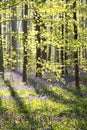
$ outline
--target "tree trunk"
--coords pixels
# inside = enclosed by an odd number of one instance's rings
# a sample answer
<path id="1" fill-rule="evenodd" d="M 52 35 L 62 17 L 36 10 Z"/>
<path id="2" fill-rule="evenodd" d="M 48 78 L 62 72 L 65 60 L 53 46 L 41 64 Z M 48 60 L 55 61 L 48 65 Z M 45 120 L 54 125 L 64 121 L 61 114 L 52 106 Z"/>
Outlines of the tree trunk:
<path id="1" fill-rule="evenodd" d="M 23 30 L 24 34 L 23 45 L 23 82 L 26 82 L 27 80 L 27 66 L 26 68 L 27 62 L 27 20 L 25 18 L 23 21 Z M 24 15 L 27 16 L 28 14 L 28 5 L 26 3 L 24 7 L 25 10 Z"/>
<path id="2" fill-rule="evenodd" d="M 17 32 L 17 19 L 15 15 L 16 11 L 16 7 L 14 7 L 13 9 L 12 7 L 13 15 L 11 23 L 12 27 L 12 31 L 14 34 L 12 36 L 12 49 L 13 47 L 12 51 L 16 53 L 15 54 L 13 58 L 15 58 L 12 60 L 17 60 L 17 39 L 16 41 L 15 36 Z M 16 70 L 17 68 L 17 63 L 13 64 L 12 65 L 12 70 Z"/>
<path id="3" fill-rule="evenodd" d="M 42 76 L 41 67 L 42 69 L 41 60 L 42 60 L 41 55 L 41 48 L 39 47 L 41 39 L 40 36 L 40 26 L 37 21 L 36 19 L 36 29 L 37 33 L 36 38 L 38 42 L 36 46 L 36 77 L 42 77 Z M 39 20 L 39 19 L 38 18 L 38 20 Z"/>
<path id="4" fill-rule="evenodd" d="M 15 34 L 17 31 L 17 21 L 16 16 L 13 15 L 16 13 L 16 7 L 14 8 L 12 8 L 13 13 L 12 22 L 12 32 L 14 32 L 14 35 L 12 37 L 12 43 L 13 51 L 15 51 L 16 53 L 17 49 L 17 42 L 15 38 Z"/>
<path id="5" fill-rule="evenodd" d="M 48 61 L 51 61 L 51 45 L 47 46 L 49 47 L 48 52 Z"/>
<path id="6" fill-rule="evenodd" d="M 47 46 L 44 46 L 44 48 L 42 52 L 42 59 L 46 61 L 47 61 Z"/>
<path id="7" fill-rule="evenodd" d="M 42 52 L 40 47 L 41 41 L 41 26 L 40 22 L 44 23 L 43 22 L 41 19 L 41 16 L 40 15 L 36 10 L 35 8 L 34 18 L 35 22 L 35 30 L 37 31 L 36 38 L 37 43 L 36 46 L 36 77 L 42 77 L 42 69 L 41 71 L 42 67 Z M 44 24 L 43 25 L 44 27 Z M 43 54 L 43 56 L 44 56 L 44 55 Z"/>
<path id="8" fill-rule="evenodd" d="M 57 47 L 55 47 L 55 62 L 59 63 L 59 48 Z"/>
<path id="9" fill-rule="evenodd" d="M 64 73 L 64 47 L 61 47 L 61 58 L 62 70 L 62 76 Z M 64 23 L 62 26 L 62 42 L 63 44 L 64 34 Z"/>
<path id="10" fill-rule="evenodd" d="M 3 50 L 2 39 L 2 35 L 1 22 L 0 24 L 0 74 L 3 79 L 4 77 L 4 69 L 3 56 Z M 1 20 L 1 15 L 0 17 L 0 22 Z"/>
<path id="11" fill-rule="evenodd" d="M 75 85 L 77 89 L 80 89 L 79 82 L 79 71 L 78 58 L 78 47 L 74 54 L 75 62 Z M 76 24 L 74 22 L 74 40 L 77 40 L 78 38 L 78 29 Z M 77 21 L 77 15 L 76 11 L 74 11 L 73 16 L 74 20 Z M 73 4 L 73 9 L 77 8 L 76 7 L 76 0 L 75 0 Z"/>
<path id="12" fill-rule="evenodd" d="M 66 32 L 65 36 L 66 35 L 65 39 L 66 37 L 65 42 L 66 45 L 65 50 L 65 74 L 68 74 L 68 69 L 67 64 L 68 56 L 67 52 L 68 46 L 68 20 L 67 16 L 68 18 L 67 13 L 65 13 L 66 24 L 65 27 L 65 34 Z M 66 4 L 67 4 L 69 0 L 66 0 Z M 67 5 L 66 8 L 67 10 Z"/>

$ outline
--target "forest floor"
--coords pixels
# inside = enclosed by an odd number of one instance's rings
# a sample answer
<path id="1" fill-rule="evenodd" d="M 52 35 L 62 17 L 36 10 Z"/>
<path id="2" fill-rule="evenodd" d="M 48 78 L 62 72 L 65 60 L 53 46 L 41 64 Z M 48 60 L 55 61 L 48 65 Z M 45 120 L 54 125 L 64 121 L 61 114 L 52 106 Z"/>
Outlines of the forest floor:
<path id="1" fill-rule="evenodd" d="M 81 91 L 76 90 L 74 86 L 74 81 L 70 82 L 69 83 L 65 85 L 60 83 L 54 82 L 54 83 L 38 78 L 37 79 L 33 78 L 29 78 L 28 84 L 23 83 L 21 75 L 18 74 L 13 72 L 12 73 L 8 72 L 10 73 L 5 73 L 5 80 L 0 79 L 0 130 L 87 130 L 87 86 L 85 86 L 81 85 Z"/>

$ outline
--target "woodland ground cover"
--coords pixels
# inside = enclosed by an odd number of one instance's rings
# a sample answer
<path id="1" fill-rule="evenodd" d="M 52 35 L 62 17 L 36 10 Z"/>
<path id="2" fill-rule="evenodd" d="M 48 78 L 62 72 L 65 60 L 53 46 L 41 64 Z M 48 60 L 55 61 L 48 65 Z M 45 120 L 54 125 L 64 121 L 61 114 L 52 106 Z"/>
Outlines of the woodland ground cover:
<path id="1" fill-rule="evenodd" d="M 70 86 L 66 85 L 61 87 L 57 84 L 53 84 L 50 82 L 45 81 L 39 78 L 35 79 L 29 78 L 29 80 L 28 84 L 24 84 L 21 80 L 21 76 L 15 73 L 10 74 L 6 73 L 6 77 L 9 77 L 6 79 L 5 77 L 5 81 L 1 80 L 0 83 L 0 130 L 87 130 L 87 87 L 85 86 L 81 86 L 81 91 L 76 90 L 75 86 Z"/>
<path id="2" fill-rule="evenodd" d="M 87 130 L 87 73 L 87 0 L 0 0 L 0 130 Z"/>

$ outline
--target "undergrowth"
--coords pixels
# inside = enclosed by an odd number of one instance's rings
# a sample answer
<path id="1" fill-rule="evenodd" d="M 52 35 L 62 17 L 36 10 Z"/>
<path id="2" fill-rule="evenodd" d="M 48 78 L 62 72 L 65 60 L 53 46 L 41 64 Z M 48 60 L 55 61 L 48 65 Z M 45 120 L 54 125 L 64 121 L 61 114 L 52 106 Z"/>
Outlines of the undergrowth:
<path id="1" fill-rule="evenodd" d="M 33 87 L 32 88 L 30 87 L 27 89 L 15 89 L 14 87 L 14 83 L 10 82 L 8 80 L 4 82 L 5 87 L 4 88 L 0 90 L 0 130 L 87 130 L 87 88 L 82 86 L 81 88 L 81 92 L 79 92 L 73 87 L 60 87 L 51 85 L 45 86 L 46 85 L 39 83 L 40 87 L 33 82 L 31 83 Z"/>

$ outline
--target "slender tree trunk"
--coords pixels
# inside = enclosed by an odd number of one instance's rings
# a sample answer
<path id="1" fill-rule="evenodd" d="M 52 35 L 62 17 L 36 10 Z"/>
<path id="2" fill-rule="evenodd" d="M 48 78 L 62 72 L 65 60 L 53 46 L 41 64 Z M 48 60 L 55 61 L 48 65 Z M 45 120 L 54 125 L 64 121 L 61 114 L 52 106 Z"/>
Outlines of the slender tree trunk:
<path id="1" fill-rule="evenodd" d="M 40 25 L 38 25 L 38 21 L 36 19 L 36 29 L 37 33 L 36 38 L 38 42 L 37 46 L 36 47 L 36 77 L 42 77 L 42 76 L 41 67 L 42 69 L 41 60 L 42 60 L 41 55 L 41 48 L 39 46 L 41 41 L 40 34 Z M 39 19 L 38 18 L 38 20 L 39 20 Z"/>
<path id="2" fill-rule="evenodd" d="M 26 82 L 27 80 L 27 66 L 26 68 L 27 62 L 27 20 L 25 18 L 23 21 L 23 30 L 24 34 L 23 45 L 23 82 Z M 26 17 L 28 14 L 28 6 L 29 5 L 25 4 L 24 9 L 25 9 L 24 14 Z"/>
<path id="3" fill-rule="evenodd" d="M 68 74 L 68 69 L 67 62 L 68 58 L 67 51 L 67 46 L 65 49 L 65 74 Z M 66 43 L 67 43 L 67 42 L 66 41 Z"/>
<path id="4" fill-rule="evenodd" d="M 64 47 L 61 47 L 61 58 L 62 70 L 62 74 L 64 74 Z M 62 41 L 63 41 L 64 37 L 64 23 L 62 26 Z M 63 43 L 63 42 L 62 42 L 62 43 Z"/>
<path id="5" fill-rule="evenodd" d="M 47 46 L 44 46 L 44 48 L 42 52 L 42 60 L 43 60 L 47 61 Z"/>
<path id="6" fill-rule="evenodd" d="M 42 47 L 45 49 L 41 50 L 40 45 L 42 40 L 43 42 L 46 41 L 45 37 L 41 38 L 41 28 L 47 29 L 46 28 L 46 27 L 43 21 L 41 16 L 40 15 L 36 10 L 35 8 L 34 18 L 36 26 L 35 27 L 35 28 L 37 32 L 36 37 L 37 42 L 36 49 L 36 77 L 42 77 L 42 70 L 41 70 L 43 66 L 42 64 L 44 60 L 45 62 L 47 59 L 47 52 L 46 52 L 47 50 L 47 46 L 45 45 Z"/>
<path id="7" fill-rule="evenodd" d="M 14 59 L 15 60 L 17 60 L 17 40 L 15 39 L 15 35 L 17 32 L 17 19 L 15 15 L 16 11 L 16 7 L 14 7 L 13 9 L 12 7 L 13 15 L 11 23 L 12 27 L 11 25 L 12 29 L 13 34 L 14 33 L 12 37 L 12 46 L 13 50 L 11 51 L 15 52 Z M 17 64 L 16 63 L 11 65 L 13 66 L 11 67 L 15 67 L 11 70 L 16 70 L 17 68 Z"/>
<path id="8" fill-rule="evenodd" d="M 42 61 L 45 62 L 47 61 L 47 45 L 43 45 L 42 56 Z M 42 27 L 45 31 L 46 29 L 46 27 L 44 23 L 43 24 L 43 20 L 42 22 L 41 29 Z M 45 39 L 47 38 L 43 37 L 40 39 L 42 40 L 42 44 L 47 40 Z"/>
<path id="9" fill-rule="evenodd" d="M 75 62 L 75 85 L 77 89 L 80 89 L 79 82 L 79 71 L 78 58 L 78 47 L 74 54 Z M 74 40 L 77 40 L 78 38 L 78 29 L 76 24 L 74 22 Z M 73 4 L 74 14 L 73 12 L 73 17 L 76 22 L 77 20 L 77 14 L 75 10 L 76 6 L 76 0 L 75 0 Z"/>
<path id="10" fill-rule="evenodd" d="M 40 31 L 40 16 L 36 10 L 34 14 L 35 26 L 35 30 L 37 31 L 36 38 L 37 42 L 36 47 L 36 77 L 42 77 L 42 72 L 41 71 L 42 65 L 41 62 L 42 64 L 41 51 L 40 45 L 41 43 L 41 39 L 40 34 L 41 36 Z"/>
<path id="11" fill-rule="evenodd" d="M 0 22 L 0 73 L 0 74 L 3 79 L 4 77 L 4 69 L 3 56 L 3 48 L 2 42 L 2 38 L 1 34 L 2 36 L 1 24 Z M 0 17 L 0 21 L 1 21 L 1 15 Z"/>
<path id="12" fill-rule="evenodd" d="M 57 47 L 55 47 L 55 60 L 58 64 L 59 60 L 59 48 Z"/>
<path id="13" fill-rule="evenodd" d="M 16 7 L 12 9 L 13 13 L 12 22 L 12 32 L 16 33 L 17 31 L 17 20 L 15 16 L 14 16 L 16 12 Z M 16 53 L 17 49 L 17 42 L 15 38 L 15 33 L 12 37 L 12 43 L 13 51 L 15 51 Z"/>
<path id="14" fill-rule="evenodd" d="M 66 22 L 65 29 L 66 36 L 65 39 L 66 37 L 65 44 L 66 44 L 65 51 L 65 74 L 68 74 L 68 69 L 67 64 L 68 56 L 67 52 L 68 46 L 68 24 L 67 13 L 65 13 Z M 69 0 L 66 0 L 66 4 L 67 4 Z M 67 6 L 66 7 L 67 9 Z"/>
<path id="15" fill-rule="evenodd" d="M 48 61 L 51 61 L 51 45 L 49 45 L 48 54 Z"/>
<path id="16" fill-rule="evenodd" d="M 48 49 L 49 47 L 48 52 L 48 61 L 51 61 L 51 59 L 52 47 L 51 45 L 48 45 Z M 52 38 L 51 37 L 53 29 L 52 25 L 53 23 L 51 21 L 50 31 L 51 35 L 50 36 L 50 42 L 52 42 Z M 52 15 L 51 18 L 52 20 Z M 53 0 L 49 0 L 51 1 Z"/>

